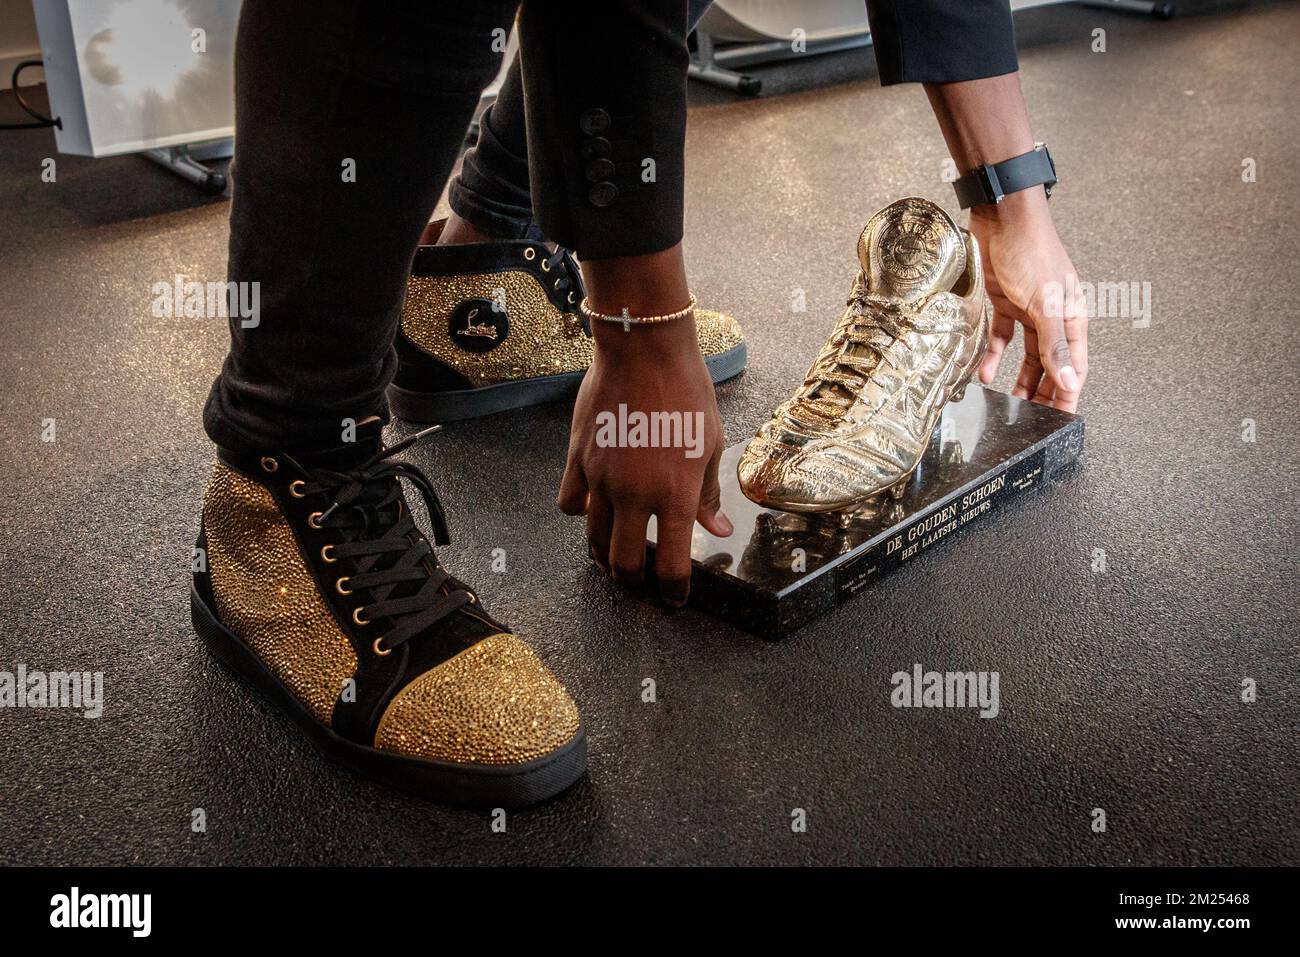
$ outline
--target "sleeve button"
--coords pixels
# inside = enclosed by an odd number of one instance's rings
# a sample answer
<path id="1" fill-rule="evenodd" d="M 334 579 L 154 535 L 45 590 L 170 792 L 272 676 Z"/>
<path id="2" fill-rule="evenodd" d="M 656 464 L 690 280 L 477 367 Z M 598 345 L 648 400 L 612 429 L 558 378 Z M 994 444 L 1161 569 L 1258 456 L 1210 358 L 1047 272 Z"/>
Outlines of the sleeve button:
<path id="1" fill-rule="evenodd" d="M 618 188 L 613 182 L 603 181 L 593 185 L 589 191 L 588 198 L 592 205 L 602 208 L 610 206 L 616 201 L 618 194 Z"/>
<path id="2" fill-rule="evenodd" d="M 610 179 L 614 173 L 615 167 L 614 163 L 606 158 L 599 158 L 593 160 L 586 165 L 585 171 L 587 179 L 594 183 Z"/>
<path id="3" fill-rule="evenodd" d="M 608 157 L 612 151 L 611 143 L 607 138 L 597 136 L 584 140 L 581 146 L 581 153 L 584 159 L 589 160 Z"/>
<path id="4" fill-rule="evenodd" d="M 579 124 L 583 133 L 589 136 L 597 136 L 608 130 L 610 125 L 610 116 L 607 111 L 599 108 L 594 108 L 585 111 L 580 115 Z"/>

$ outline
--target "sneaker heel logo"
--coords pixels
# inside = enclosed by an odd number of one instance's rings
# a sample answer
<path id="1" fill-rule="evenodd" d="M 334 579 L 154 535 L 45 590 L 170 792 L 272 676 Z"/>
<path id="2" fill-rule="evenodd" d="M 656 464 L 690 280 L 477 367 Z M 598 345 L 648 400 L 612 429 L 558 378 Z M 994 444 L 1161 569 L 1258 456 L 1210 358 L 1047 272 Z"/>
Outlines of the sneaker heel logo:
<path id="1" fill-rule="evenodd" d="M 458 330 L 457 335 L 480 336 L 496 340 L 497 338 L 497 331 L 495 327 L 487 323 L 477 324 L 473 322 L 479 311 L 478 309 L 471 310 L 466 319 L 466 328 Z"/>
<path id="2" fill-rule="evenodd" d="M 938 238 L 934 230 L 929 224 L 914 220 L 904 220 L 882 236 L 881 247 L 885 268 L 898 279 L 910 283 L 925 279 L 938 265 Z"/>
<path id="3" fill-rule="evenodd" d="M 451 314 L 448 327 L 451 340 L 460 348 L 469 352 L 482 353 L 495 348 L 507 337 L 509 325 L 507 312 L 495 308 L 491 300 L 480 298 L 464 300 Z"/>

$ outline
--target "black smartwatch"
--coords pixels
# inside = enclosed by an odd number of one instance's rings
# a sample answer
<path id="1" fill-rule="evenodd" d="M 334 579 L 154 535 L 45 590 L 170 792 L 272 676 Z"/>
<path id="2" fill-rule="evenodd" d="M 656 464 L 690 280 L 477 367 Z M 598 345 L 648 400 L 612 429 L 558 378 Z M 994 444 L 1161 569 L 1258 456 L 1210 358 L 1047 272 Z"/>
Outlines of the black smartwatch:
<path id="1" fill-rule="evenodd" d="M 975 168 L 956 180 L 953 185 L 961 208 L 966 209 L 976 205 L 1000 203 L 1008 194 L 1042 184 L 1049 199 L 1053 188 L 1058 181 L 1054 164 L 1045 144 L 1037 143 L 1034 150 L 995 164 L 988 164 Z"/>

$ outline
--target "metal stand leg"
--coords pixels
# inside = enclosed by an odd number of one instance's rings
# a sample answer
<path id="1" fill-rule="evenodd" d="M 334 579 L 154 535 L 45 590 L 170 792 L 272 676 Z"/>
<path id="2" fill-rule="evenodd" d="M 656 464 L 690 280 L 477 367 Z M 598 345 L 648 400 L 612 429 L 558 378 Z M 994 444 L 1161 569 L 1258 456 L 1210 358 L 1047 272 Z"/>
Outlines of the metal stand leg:
<path id="1" fill-rule="evenodd" d="M 688 75 L 696 79 L 749 96 L 757 96 L 761 91 L 761 81 L 751 76 L 720 67 L 716 62 L 712 36 L 703 30 L 696 30 L 697 48 L 696 53 L 688 67 Z"/>
<path id="2" fill-rule="evenodd" d="M 143 155 L 152 161 L 170 170 L 185 179 L 195 184 L 204 191 L 215 194 L 223 192 L 227 184 L 227 176 L 209 168 L 195 158 L 188 146 L 178 146 L 144 151 Z"/>
<path id="3" fill-rule="evenodd" d="M 697 53 L 689 68 L 689 75 L 711 83 L 749 95 L 758 95 L 761 90 L 761 80 L 729 69 L 732 65 L 742 67 L 754 64 L 765 64 L 870 46 L 872 42 L 870 33 L 865 29 L 837 37 L 810 39 L 806 48 L 796 52 L 789 40 L 776 40 L 729 44 L 720 50 L 715 49 L 712 36 L 703 30 L 697 30 Z"/>

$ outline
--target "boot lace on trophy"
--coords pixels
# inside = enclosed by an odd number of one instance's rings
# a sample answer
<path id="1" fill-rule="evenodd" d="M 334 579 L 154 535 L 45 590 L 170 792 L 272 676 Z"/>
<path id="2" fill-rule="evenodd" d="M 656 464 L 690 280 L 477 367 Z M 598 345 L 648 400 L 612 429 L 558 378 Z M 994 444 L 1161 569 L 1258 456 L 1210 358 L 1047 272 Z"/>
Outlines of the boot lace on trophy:
<path id="1" fill-rule="evenodd" d="M 804 388 L 791 404 L 787 414 L 795 421 L 810 427 L 823 427 L 838 420 L 853 402 L 881 361 L 890 362 L 889 347 L 905 333 L 906 319 L 896 302 L 871 294 L 864 274 L 860 272 L 854 284 L 846 312 L 828 343 L 822 357 L 804 384 Z"/>

